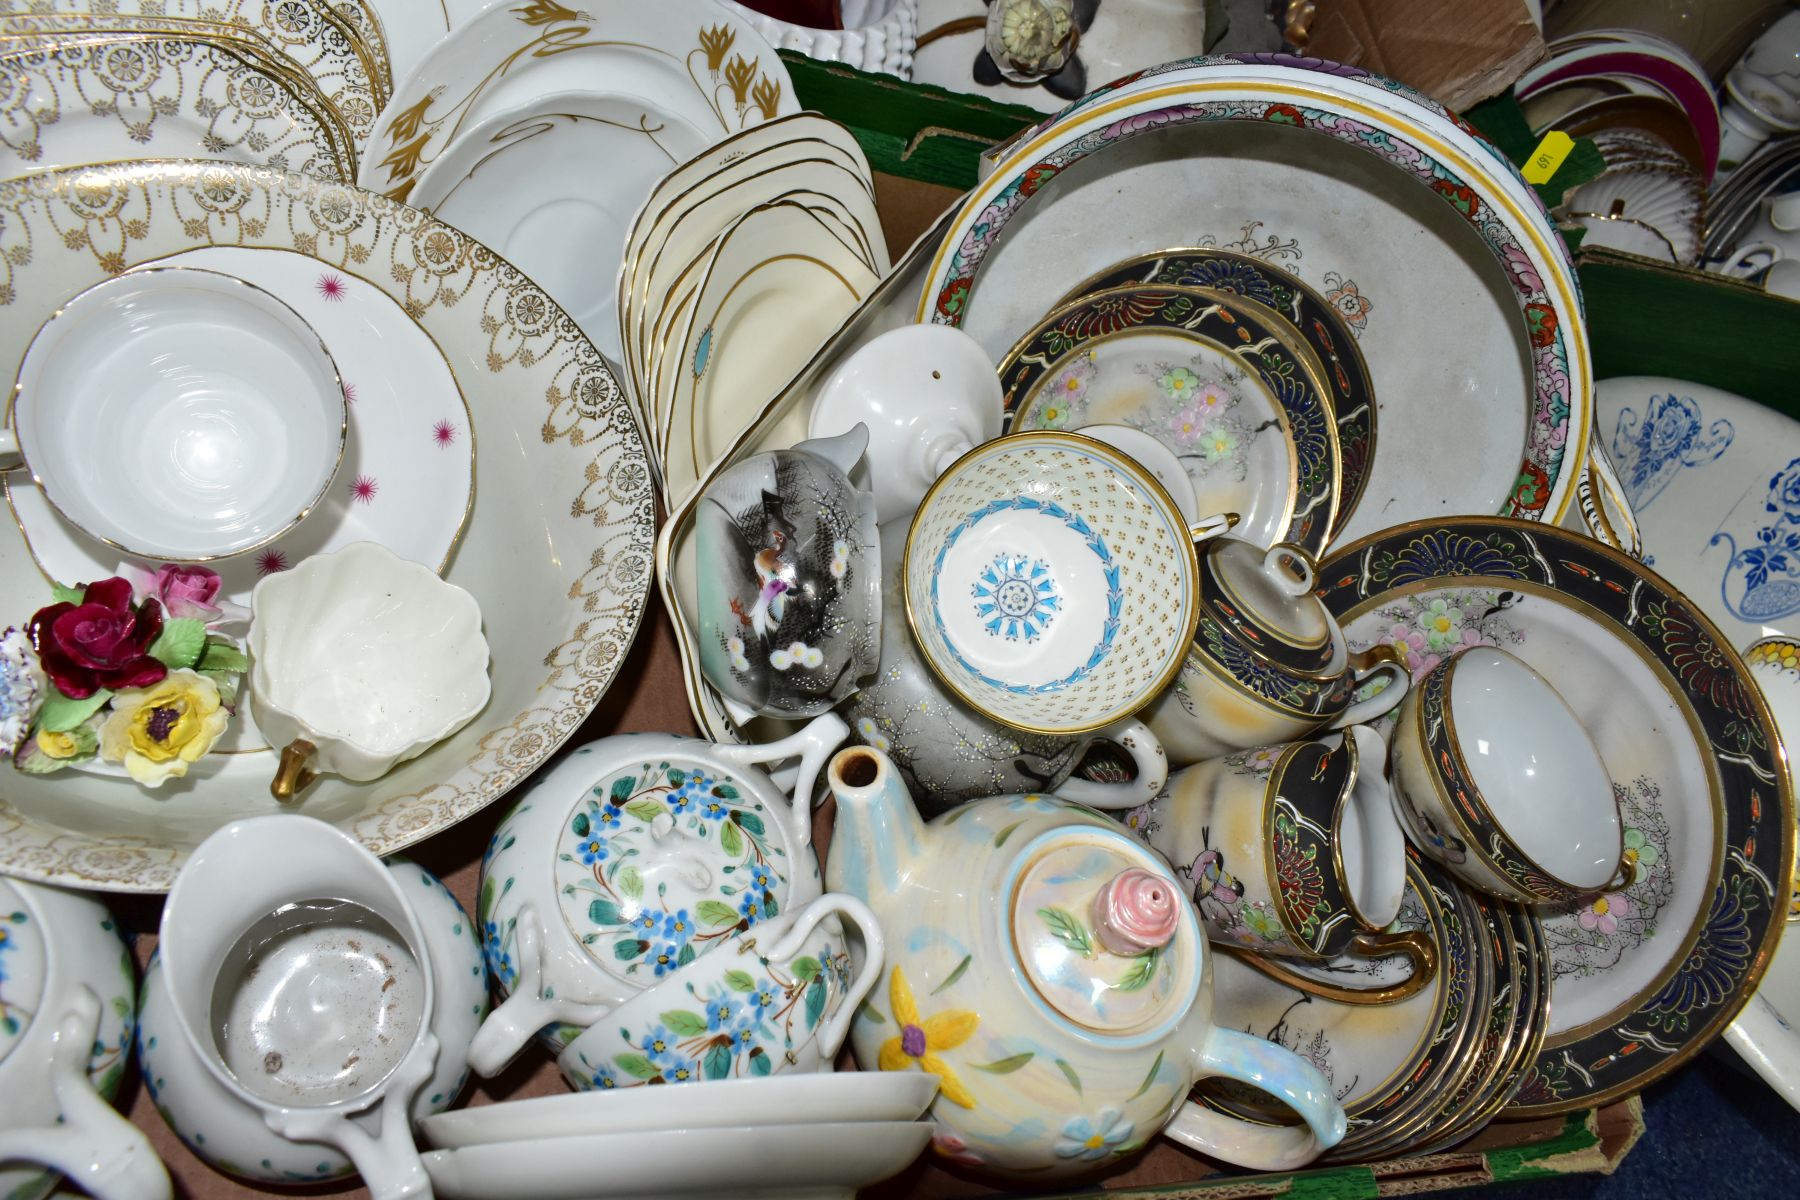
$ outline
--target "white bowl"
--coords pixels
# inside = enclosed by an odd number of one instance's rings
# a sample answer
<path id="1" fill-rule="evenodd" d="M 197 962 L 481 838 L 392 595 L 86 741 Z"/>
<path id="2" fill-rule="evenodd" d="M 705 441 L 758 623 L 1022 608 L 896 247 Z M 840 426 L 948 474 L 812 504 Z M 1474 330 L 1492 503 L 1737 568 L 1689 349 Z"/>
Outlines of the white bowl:
<path id="1" fill-rule="evenodd" d="M 259 728 L 274 746 L 287 746 L 283 761 L 311 758 L 311 767 L 361 782 L 372 780 L 454 733 L 483 709 L 490 695 L 488 644 L 481 630 L 481 608 L 469 593 L 376 544 L 362 541 L 265 578 L 253 592 L 250 637 L 252 708 Z M 295 752 L 298 741 L 311 745 Z"/>
<path id="2" fill-rule="evenodd" d="M 336 366 L 319 337 L 293 309 L 262 289 L 226 274 L 194 268 L 158 268 L 110 279 L 87 290 L 53 313 L 26 350 L 15 386 L 11 428 L 18 450 L 49 502 L 75 526 L 128 554 L 159 561 L 206 561 L 259 549 L 292 528 L 320 501 L 342 458 L 347 432 L 346 400 Z"/>

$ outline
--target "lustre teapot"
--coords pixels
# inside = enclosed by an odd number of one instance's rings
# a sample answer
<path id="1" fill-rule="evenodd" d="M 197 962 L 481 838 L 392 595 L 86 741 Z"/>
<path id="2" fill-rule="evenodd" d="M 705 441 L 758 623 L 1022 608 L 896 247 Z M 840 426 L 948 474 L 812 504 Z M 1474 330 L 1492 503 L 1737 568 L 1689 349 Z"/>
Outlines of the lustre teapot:
<path id="1" fill-rule="evenodd" d="M 1265 1170 L 1294 1170 L 1341 1140 L 1346 1118 L 1323 1075 L 1299 1057 L 1272 1043 L 1212 1024 L 1210 958 L 1197 919 L 1165 862 L 1116 824 L 1087 809 L 1047 795 L 1018 795 L 974 801 L 925 824 L 884 753 L 860 747 L 839 751 L 827 771 L 838 815 L 826 867 L 829 888 L 864 898 L 882 925 L 889 961 L 886 977 L 858 1010 L 851 1041 L 862 1069 L 921 1071 L 938 1077 L 942 1088 L 931 1109 L 938 1152 L 985 1172 L 1046 1182 L 1103 1168 L 1144 1148 L 1159 1131 L 1219 1159 Z M 1195 1081 L 1213 1075 L 1245 1081 L 1284 1101 L 1305 1123 L 1281 1128 L 1238 1121 L 1185 1100 Z"/>

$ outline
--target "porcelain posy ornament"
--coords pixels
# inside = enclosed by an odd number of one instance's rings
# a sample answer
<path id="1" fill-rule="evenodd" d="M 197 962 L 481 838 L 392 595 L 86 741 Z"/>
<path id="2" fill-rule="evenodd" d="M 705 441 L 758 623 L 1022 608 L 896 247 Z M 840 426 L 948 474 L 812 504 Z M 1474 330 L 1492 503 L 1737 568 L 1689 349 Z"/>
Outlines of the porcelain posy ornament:
<path id="1" fill-rule="evenodd" d="M 860 424 L 847 433 L 752 457 L 720 474 L 708 486 L 698 510 L 698 557 L 709 566 L 700 579 L 701 661 L 707 680 L 728 699 L 752 713 L 791 718 L 820 715 L 846 696 L 878 663 L 880 588 L 874 496 L 853 486 L 848 476 L 867 446 L 868 430 Z"/>
<path id="2" fill-rule="evenodd" d="M 830 890 L 864 897 L 882 924 L 890 967 L 851 1027 L 854 1052 L 862 1068 L 936 1075 L 941 1091 L 931 1109 L 939 1153 L 981 1171 L 1044 1183 L 1098 1170 L 1144 1148 L 1159 1131 L 1214 1157 L 1268 1171 L 1302 1167 L 1341 1139 L 1347 1122 L 1328 1082 L 1310 1065 L 1282 1047 L 1212 1023 L 1210 958 L 1196 918 L 1165 863 L 1119 827 L 1087 810 L 1046 795 L 1007 796 L 972 802 L 925 825 L 889 761 L 878 751 L 855 747 L 838 753 L 827 774 L 839 811 L 827 864 Z M 1251 1082 L 1300 1113 L 1304 1124 L 1274 1128 L 1236 1120 L 1184 1101 L 1195 1081 L 1212 1075 Z"/>

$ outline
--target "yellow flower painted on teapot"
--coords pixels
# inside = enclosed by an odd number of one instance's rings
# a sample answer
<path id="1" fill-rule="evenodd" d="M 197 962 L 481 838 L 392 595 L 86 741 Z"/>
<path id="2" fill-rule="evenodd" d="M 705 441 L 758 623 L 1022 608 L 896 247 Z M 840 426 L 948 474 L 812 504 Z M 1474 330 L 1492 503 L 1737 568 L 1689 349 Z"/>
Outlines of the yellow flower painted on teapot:
<path id="1" fill-rule="evenodd" d="M 922 1071 L 939 1077 L 942 1096 L 966 1108 L 975 1108 L 975 1099 L 938 1052 L 955 1048 L 973 1036 L 979 1022 L 977 1013 L 960 1010 L 946 1011 L 924 1019 L 899 967 L 894 967 L 890 978 L 890 1003 L 896 1023 L 901 1027 L 901 1035 L 886 1040 L 879 1052 L 879 1068 L 886 1071 L 903 1070 L 916 1063 Z"/>

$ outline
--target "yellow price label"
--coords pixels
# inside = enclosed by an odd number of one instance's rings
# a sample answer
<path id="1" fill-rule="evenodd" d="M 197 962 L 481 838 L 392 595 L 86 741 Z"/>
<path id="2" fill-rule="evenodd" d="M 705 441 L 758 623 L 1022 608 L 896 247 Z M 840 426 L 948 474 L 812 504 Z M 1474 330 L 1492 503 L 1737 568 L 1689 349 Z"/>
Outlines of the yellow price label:
<path id="1" fill-rule="evenodd" d="M 1574 147 L 1574 139 L 1568 134 L 1560 130 L 1552 130 L 1545 135 L 1522 168 L 1522 174 L 1526 181 L 1534 185 L 1540 185 L 1548 182 L 1565 160 Z"/>

